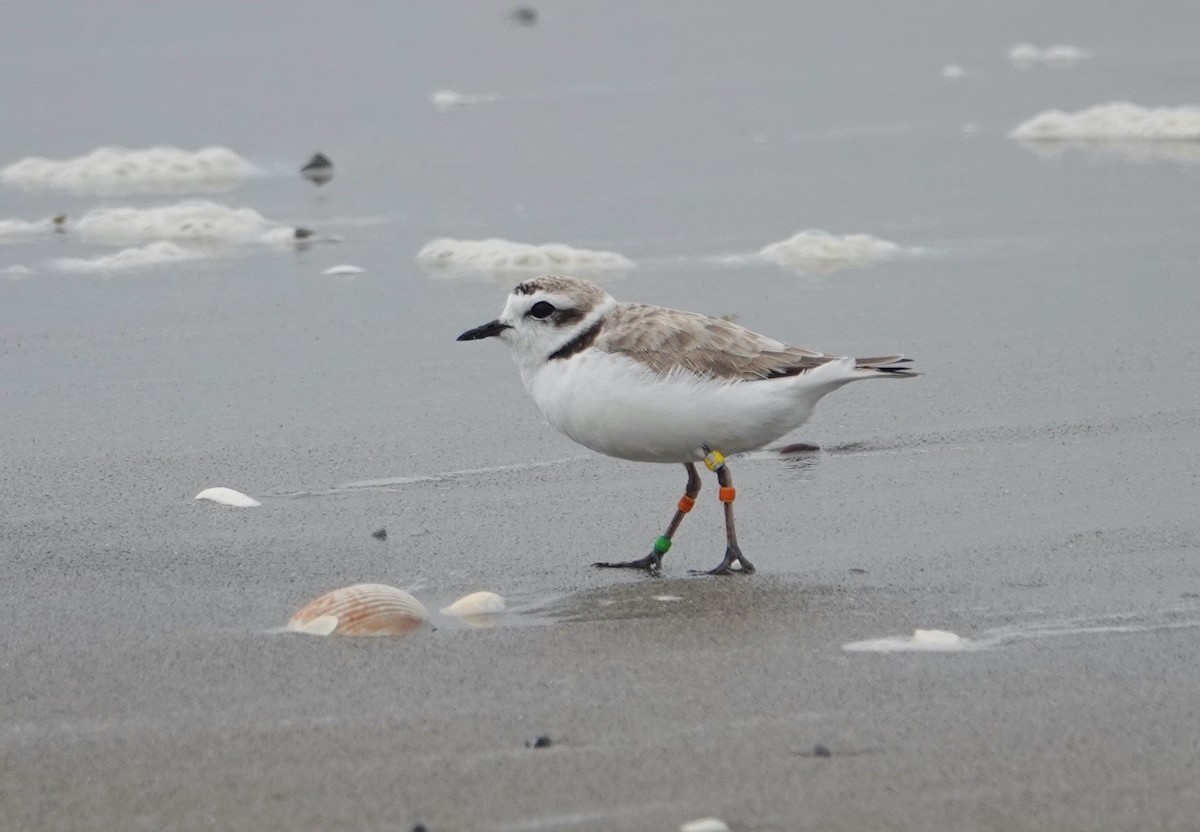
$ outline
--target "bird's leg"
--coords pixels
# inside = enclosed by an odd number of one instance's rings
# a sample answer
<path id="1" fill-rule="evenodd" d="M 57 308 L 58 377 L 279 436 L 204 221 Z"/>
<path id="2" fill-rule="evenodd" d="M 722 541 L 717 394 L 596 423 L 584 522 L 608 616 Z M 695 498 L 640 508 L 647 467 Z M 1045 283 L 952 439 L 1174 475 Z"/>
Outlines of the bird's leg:
<path id="1" fill-rule="evenodd" d="M 705 448 L 708 453 L 704 460 L 706 466 L 717 474 L 719 486 L 718 496 L 724 507 L 727 541 L 727 547 L 723 560 L 718 566 L 707 573 L 713 575 L 729 575 L 739 571 L 744 574 L 754 573 L 755 568 L 742 553 L 736 539 L 735 525 L 732 505 L 736 496 L 731 473 L 721 453 Z M 732 568 L 735 563 L 740 563 L 740 571 Z"/>
<path id="2" fill-rule="evenodd" d="M 593 566 L 603 568 L 623 568 L 642 569 L 652 573 L 660 571 L 662 558 L 670 548 L 673 537 L 684 517 L 692 508 L 696 497 L 700 490 L 702 482 L 693 463 L 684 463 L 688 473 L 688 480 L 685 490 L 685 494 L 680 500 L 675 513 L 664 534 L 656 539 L 650 554 L 641 559 L 627 562 L 596 562 Z"/>

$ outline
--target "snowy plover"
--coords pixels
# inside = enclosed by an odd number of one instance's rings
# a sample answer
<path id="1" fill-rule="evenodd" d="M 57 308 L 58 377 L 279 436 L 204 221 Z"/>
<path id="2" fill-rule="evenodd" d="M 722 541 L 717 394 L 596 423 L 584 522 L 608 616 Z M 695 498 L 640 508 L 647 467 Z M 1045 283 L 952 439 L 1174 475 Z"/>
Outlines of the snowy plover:
<path id="1" fill-rule="evenodd" d="M 526 388 L 549 423 L 575 441 L 595 451 L 627 460 L 683 464 L 689 473 L 685 493 L 666 531 L 656 540 L 649 555 L 638 560 L 594 565 L 658 571 L 675 533 L 702 486 L 694 463 L 702 462 L 717 475 L 725 516 L 727 548 L 723 561 L 709 574 L 730 575 L 736 562 L 746 574 L 755 570 L 737 544 L 732 507 L 736 492 L 725 456 L 758 449 L 805 423 L 822 396 L 856 379 L 915 376 L 902 355 L 861 358 L 839 357 L 785 344 L 721 319 L 649 305 L 620 303 L 591 282 L 563 276 L 542 276 L 515 286 L 500 317 L 459 335 L 459 342 L 498 336 L 510 346 Z"/>

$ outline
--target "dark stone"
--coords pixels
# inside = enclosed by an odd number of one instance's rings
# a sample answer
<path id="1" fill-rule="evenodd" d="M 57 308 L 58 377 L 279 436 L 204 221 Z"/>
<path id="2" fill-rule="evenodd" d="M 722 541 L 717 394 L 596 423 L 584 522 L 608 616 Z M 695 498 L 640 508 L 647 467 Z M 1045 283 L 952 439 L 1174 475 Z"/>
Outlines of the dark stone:
<path id="1" fill-rule="evenodd" d="M 318 152 L 300 169 L 301 175 L 318 186 L 324 185 L 333 178 L 334 168 L 332 161 L 325 155 Z"/>
<path id="2" fill-rule="evenodd" d="M 381 541 L 385 541 L 387 539 L 388 535 L 386 528 L 381 528 L 371 533 L 371 536 L 376 539 Z"/>
<path id="3" fill-rule="evenodd" d="M 532 741 L 526 741 L 525 745 L 527 748 L 538 749 L 547 748 L 552 746 L 552 740 L 546 735 L 541 735 Z"/>
<path id="4" fill-rule="evenodd" d="M 322 170 L 328 170 L 332 169 L 333 165 L 332 161 L 322 153 L 318 152 L 301 168 L 301 173 Z"/>
<path id="5" fill-rule="evenodd" d="M 538 19 L 538 13 L 536 9 L 522 6 L 514 9 L 510 16 L 512 20 L 523 25 L 535 25 Z"/>
<path id="6" fill-rule="evenodd" d="M 827 758 L 832 756 L 832 753 L 829 748 L 820 744 L 818 744 L 813 747 L 812 754 L 813 757 Z"/>

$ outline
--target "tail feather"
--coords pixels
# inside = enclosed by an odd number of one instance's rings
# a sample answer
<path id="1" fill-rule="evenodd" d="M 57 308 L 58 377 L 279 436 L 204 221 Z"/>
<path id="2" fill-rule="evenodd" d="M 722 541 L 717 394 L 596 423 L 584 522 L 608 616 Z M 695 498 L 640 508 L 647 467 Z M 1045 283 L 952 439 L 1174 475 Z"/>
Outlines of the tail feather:
<path id="1" fill-rule="evenodd" d="M 855 370 L 867 371 L 872 375 L 891 377 L 914 377 L 922 375 L 907 366 L 913 360 L 902 355 L 885 356 L 860 358 L 855 358 Z"/>

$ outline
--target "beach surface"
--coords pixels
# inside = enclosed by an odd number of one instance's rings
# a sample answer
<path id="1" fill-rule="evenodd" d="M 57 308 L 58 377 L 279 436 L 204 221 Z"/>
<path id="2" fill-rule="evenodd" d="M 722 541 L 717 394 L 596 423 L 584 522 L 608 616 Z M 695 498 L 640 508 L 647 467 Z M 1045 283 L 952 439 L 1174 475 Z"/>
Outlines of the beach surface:
<path id="1" fill-rule="evenodd" d="M 667 830 L 712 815 L 737 832 L 817 830 L 1195 830 L 1200 812 L 1200 365 L 1196 142 L 1155 140 L 1018 142 L 1008 134 L 1037 114 L 1127 100 L 1146 107 L 1195 105 L 1197 11 L 1189 2 L 1158 2 L 1098 13 L 1075 3 L 830 3 L 557 3 L 523 26 L 500 4 L 425 7 L 150 3 L 60 12 L 17 2 L 2 33 L 0 169 L 33 157 L 68 160 L 103 146 L 227 147 L 249 166 L 231 181 L 135 187 L 0 182 L 0 592 L 8 630 L 0 666 L 0 830 L 404 830 L 472 832 Z M 592 569 L 591 562 L 642 557 L 670 518 L 686 477 L 680 466 L 627 463 L 590 453 L 544 425 L 500 343 L 455 343 L 458 333 L 496 317 L 520 271 L 422 266 L 416 253 L 438 238 L 505 240 L 620 253 L 631 265 L 595 276 L 617 298 L 721 315 L 781 340 L 842 355 L 908 354 L 923 378 L 849 386 L 823 400 L 811 422 L 778 444 L 809 442 L 820 450 L 733 458 L 740 543 L 759 573 L 725 578 L 689 575 L 719 562 L 725 539 L 712 476 L 656 578 Z M 406 588 L 432 610 L 432 626 L 401 638 L 323 638 L 279 631 L 297 609 L 323 592 L 362 581 Z M 781 263 L 759 253 L 807 228 L 894 242 L 886 257 Z M 437 611 L 477 589 L 504 595 L 509 609 L 477 626 Z M 1070 66 L 1010 61 L 1009 48 L 1026 41 L 1088 50 Z M 162 209 L 198 200 L 223 224 L 198 237 Z M 233 487 L 263 504 L 240 509 L 192 499 L 206 487 Z M 146 210 L 142 230 L 104 228 L 92 210 Z M 297 171 L 318 150 L 334 160 L 334 179 L 317 188 Z"/>

